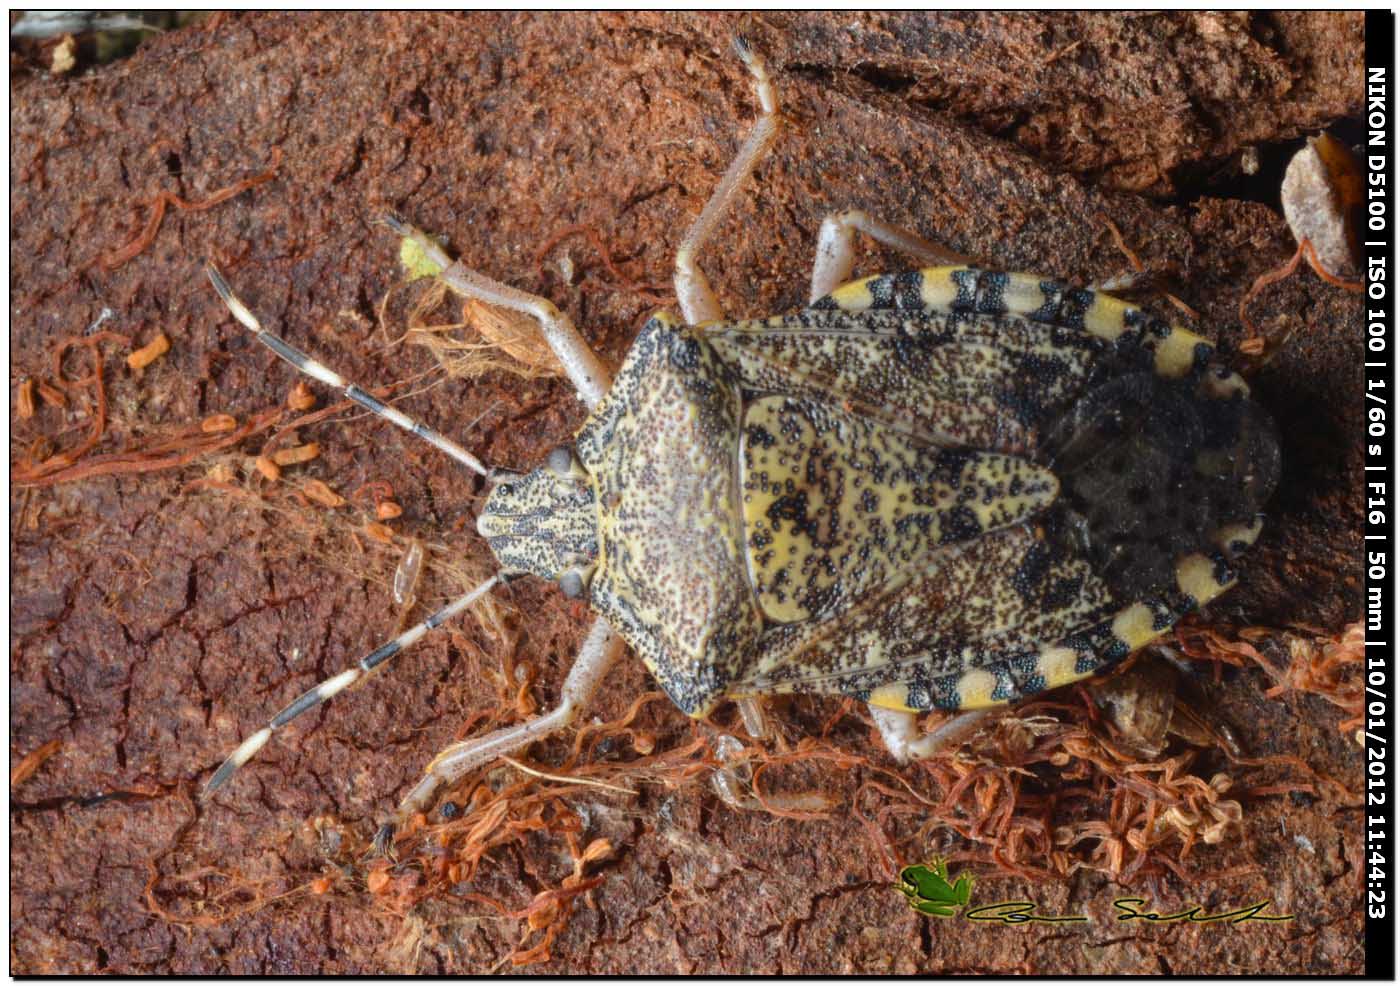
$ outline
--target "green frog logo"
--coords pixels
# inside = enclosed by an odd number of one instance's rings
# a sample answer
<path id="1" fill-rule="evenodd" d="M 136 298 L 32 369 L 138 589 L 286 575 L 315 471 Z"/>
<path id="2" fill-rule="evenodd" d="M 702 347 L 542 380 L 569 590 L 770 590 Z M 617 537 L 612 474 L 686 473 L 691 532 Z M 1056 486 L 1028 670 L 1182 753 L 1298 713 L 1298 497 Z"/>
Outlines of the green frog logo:
<path id="1" fill-rule="evenodd" d="M 974 879 L 970 875 L 962 874 L 951 880 L 944 860 L 936 857 L 931 863 L 907 865 L 901 869 L 896 887 L 905 897 L 910 907 L 921 914 L 943 918 L 954 916 L 959 908 L 965 907 L 969 902 Z"/>

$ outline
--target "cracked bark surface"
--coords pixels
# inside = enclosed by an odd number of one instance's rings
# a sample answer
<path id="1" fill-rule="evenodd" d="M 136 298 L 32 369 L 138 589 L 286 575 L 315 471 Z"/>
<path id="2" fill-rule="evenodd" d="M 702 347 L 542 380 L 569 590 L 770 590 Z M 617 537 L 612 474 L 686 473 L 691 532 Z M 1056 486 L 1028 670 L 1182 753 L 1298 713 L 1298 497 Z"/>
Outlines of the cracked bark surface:
<path id="1" fill-rule="evenodd" d="M 1359 15 L 1300 13 L 1239 15 L 767 15 L 751 20 L 695 15 L 251 15 L 227 17 L 155 38 L 126 61 L 69 79 L 21 69 L 12 75 L 11 395 L 25 376 L 51 374 L 50 349 L 112 307 L 112 327 L 142 343 L 164 330 L 172 351 L 139 374 L 109 345 L 107 451 L 226 412 L 240 418 L 283 402 L 294 376 L 232 323 L 198 271 L 210 255 L 269 326 L 364 384 L 401 380 L 432 365 L 422 349 L 385 349 L 374 309 L 399 276 L 393 239 L 366 221 L 390 208 L 446 237 L 469 265 L 558 302 L 614 366 L 651 303 L 614 281 L 585 240 L 568 239 L 537 265 L 534 250 L 568 225 L 592 226 L 635 282 L 667 283 L 674 249 L 754 117 L 753 99 L 727 40 L 741 26 L 774 69 L 788 126 L 703 263 L 730 313 L 761 314 L 800 307 L 819 220 L 830 210 L 858 206 L 997 266 L 1092 282 L 1125 270 L 1101 214 L 1201 317 L 1196 328 L 1229 347 L 1243 338 L 1235 307 L 1256 276 L 1286 260 L 1294 245 L 1265 183 L 1242 179 L 1234 162 L 1247 145 L 1286 161 L 1287 142 L 1360 111 L 1362 27 Z M 186 916 L 231 873 L 275 896 L 326 872 L 316 817 L 361 841 L 482 701 L 500 657 L 472 620 L 398 658 L 395 668 L 279 737 L 212 806 L 190 800 L 223 753 L 291 697 L 392 634 L 396 615 L 383 582 L 395 559 L 373 551 L 348 571 L 288 542 L 281 518 L 193 488 L 208 462 L 11 493 L 11 762 L 56 737 L 65 745 L 12 795 L 11 951 L 15 972 L 348 972 L 490 968 L 514 947 L 516 929 L 448 897 L 414 917 L 442 931 L 414 956 L 393 949 L 403 929 L 351 872 L 327 895 L 296 894 L 214 927 L 179 927 L 153 913 L 146 895 Z M 617 849 L 554 948 L 549 972 L 1356 972 L 1361 968 L 1360 813 L 1317 798 L 1250 799 L 1241 840 L 1192 854 L 1200 871 L 1257 862 L 1259 873 L 1166 892 L 1214 907 L 1273 897 L 1291 925 L 1118 927 L 1108 903 L 1119 889 L 1088 872 L 1051 886 L 986 875 L 978 896 L 1035 899 L 1045 912 L 1092 914 L 1084 932 L 927 922 L 904 907 L 848 812 L 862 778 L 820 769 L 807 776 L 839 802 L 831 820 L 802 823 L 729 810 L 702 783 L 618 803 L 580 793 L 572 802 Z M 1309 274 L 1270 289 L 1252 309 L 1261 326 L 1305 323 L 1254 382 L 1285 436 L 1285 479 L 1242 585 L 1211 610 L 1223 624 L 1310 625 L 1335 633 L 1360 615 L 1360 306 Z M 323 451 L 304 472 L 342 491 L 386 481 L 406 512 L 394 525 L 485 560 L 473 527 L 478 482 L 391 428 L 343 414 L 298 433 Z M 491 378 L 449 382 L 402 403 L 491 462 L 526 467 L 569 438 L 583 414 L 562 383 Z M 1267 701 L 1261 674 L 1229 677 L 1215 696 L 1250 752 L 1294 754 L 1360 790 L 1361 754 L 1320 699 Z M 511 590 L 522 618 L 514 660 L 538 670 L 537 699 L 550 704 L 585 626 L 583 609 L 528 579 Z M 194 201 L 266 167 L 281 152 L 276 179 L 206 212 L 170 210 L 150 247 L 112 272 L 97 261 L 135 236 L 160 190 Z M 560 864 L 547 845 L 494 858 L 478 883 L 519 907 Z M 50 407 L 17 421 L 11 460 L 41 434 L 67 448 L 86 434 L 88 419 Z M 638 662 L 612 672 L 596 716 L 614 719 L 651 683 Z M 794 735 L 821 725 L 832 707 L 803 699 L 778 706 Z M 659 704 L 651 721 L 659 745 L 683 743 L 691 725 Z M 898 259 L 869 248 L 859 272 L 899 266 Z M 566 251 L 578 270 L 570 283 L 556 269 Z"/>

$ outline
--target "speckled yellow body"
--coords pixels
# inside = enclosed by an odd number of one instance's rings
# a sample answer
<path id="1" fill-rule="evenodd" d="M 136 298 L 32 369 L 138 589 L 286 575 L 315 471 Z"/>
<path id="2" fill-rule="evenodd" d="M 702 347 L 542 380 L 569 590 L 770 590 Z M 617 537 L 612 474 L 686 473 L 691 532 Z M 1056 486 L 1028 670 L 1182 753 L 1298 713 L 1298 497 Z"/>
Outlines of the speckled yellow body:
<path id="1" fill-rule="evenodd" d="M 559 579 L 564 566 L 585 572 L 589 603 L 633 646 L 680 708 L 700 716 L 724 697 L 789 691 L 840 693 L 899 710 L 975 708 L 1002 703 L 1087 676 L 1145 644 L 1234 583 L 1229 561 L 1259 535 L 1258 512 L 1278 479 L 1277 441 L 1240 377 L 1215 365 L 1208 342 L 1108 296 L 1025 275 L 951 266 L 851 282 L 796 315 L 686 327 L 661 314 L 644 327 L 608 393 L 577 435 L 578 475 L 530 481 L 489 498 L 482 525 L 504 565 Z M 540 520 L 543 512 L 568 512 L 567 535 Z"/>

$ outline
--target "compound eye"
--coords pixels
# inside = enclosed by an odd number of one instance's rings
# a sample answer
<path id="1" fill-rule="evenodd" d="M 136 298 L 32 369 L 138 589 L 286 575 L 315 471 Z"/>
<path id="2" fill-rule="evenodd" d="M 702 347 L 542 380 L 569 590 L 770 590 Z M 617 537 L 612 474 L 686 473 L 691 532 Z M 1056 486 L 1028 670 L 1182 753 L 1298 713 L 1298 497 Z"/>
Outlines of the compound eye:
<path id="1" fill-rule="evenodd" d="M 574 457 L 572 449 L 567 446 L 560 446 L 550 452 L 546 461 L 547 468 L 555 475 L 560 478 L 572 478 L 574 471 L 573 467 Z"/>
<path id="2" fill-rule="evenodd" d="M 581 574 L 575 569 L 562 574 L 558 580 L 561 590 L 566 597 L 572 599 L 580 598 L 584 591 L 584 583 Z"/>

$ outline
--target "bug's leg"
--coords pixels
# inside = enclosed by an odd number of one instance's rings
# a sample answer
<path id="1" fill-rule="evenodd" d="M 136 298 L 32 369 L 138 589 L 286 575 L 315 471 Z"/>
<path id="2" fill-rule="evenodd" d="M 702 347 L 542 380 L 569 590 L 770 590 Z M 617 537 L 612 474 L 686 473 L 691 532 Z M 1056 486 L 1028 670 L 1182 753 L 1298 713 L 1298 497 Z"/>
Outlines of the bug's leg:
<path id="1" fill-rule="evenodd" d="M 543 336 L 574 386 L 581 401 L 590 409 L 599 403 L 610 385 L 610 375 L 569 318 L 547 299 L 521 291 L 471 270 L 449 257 L 440 245 L 420 230 L 394 216 L 389 216 L 383 221 L 401 236 L 411 238 L 440 270 L 438 278 L 460 295 L 533 317 L 540 324 Z"/>
<path id="2" fill-rule="evenodd" d="M 752 739 L 764 739 L 768 734 L 767 724 L 762 700 L 757 696 L 745 696 L 734 699 L 735 704 L 739 712 L 746 731 Z"/>
<path id="3" fill-rule="evenodd" d="M 1158 272 L 1147 270 L 1142 271 L 1131 271 L 1095 282 L 1088 285 L 1089 290 L 1102 293 L 1130 293 L 1143 288 L 1150 288 L 1158 276 Z"/>
<path id="4" fill-rule="evenodd" d="M 815 302 L 851 279 L 855 259 L 854 233 L 862 232 L 881 243 L 911 256 L 922 266 L 963 265 L 973 263 L 972 259 L 927 240 L 907 230 L 875 218 L 860 210 L 848 210 L 826 216 L 821 226 L 812 271 L 810 301 Z"/>
<path id="5" fill-rule="evenodd" d="M 493 577 L 455 600 L 423 621 L 376 649 L 356 664 L 310 689 L 285 707 L 262 728 L 244 740 L 215 772 L 205 786 L 202 796 L 206 798 L 226 783 L 235 771 L 259 752 L 275 732 L 303 713 L 321 704 L 388 660 L 432 630 L 460 613 L 497 584 L 499 578 Z"/>
<path id="6" fill-rule="evenodd" d="M 993 710 L 987 709 L 974 710 L 955 715 L 931 732 L 922 735 L 918 728 L 918 713 L 869 705 L 871 715 L 887 747 L 896 760 L 903 763 L 911 759 L 927 758 L 945 746 L 965 738 Z"/>
<path id="7" fill-rule="evenodd" d="M 227 282 L 212 264 L 206 264 L 206 273 L 216 291 L 238 321 L 257 336 L 258 341 L 300 371 L 330 386 L 341 390 L 344 396 L 376 415 L 426 441 L 482 476 L 489 476 L 489 471 L 477 458 L 450 439 L 391 406 L 385 404 L 357 385 L 346 380 L 334 371 L 313 359 L 278 336 L 263 329 L 251 312 L 233 293 Z"/>
<path id="8" fill-rule="evenodd" d="M 613 632 L 605 619 L 599 618 L 593 624 L 563 685 L 558 705 L 552 710 L 527 722 L 453 744 L 442 751 L 429 764 L 424 777 L 401 802 L 393 821 L 382 830 L 376 841 L 383 847 L 397 825 L 416 812 L 426 810 L 437 790 L 502 755 L 509 754 L 568 726 L 596 692 L 604 676 L 625 651 L 624 641 Z"/>
<path id="9" fill-rule="evenodd" d="M 743 38 L 735 38 L 734 47 L 754 78 L 761 115 L 712 195 L 682 241 L 675 258 L 674 286 L 683 317 L 691 325 L 723 318 L 724 313 L 697 261 L 697 255 L 734 199 L 740 186 L 769 148 L 778 126 L 777 95 L 763 62 Z"/>

